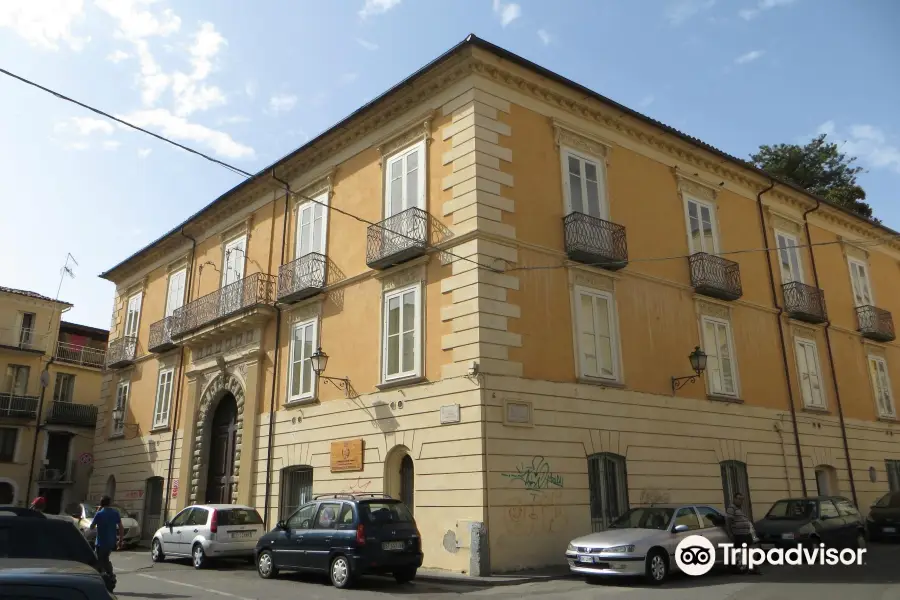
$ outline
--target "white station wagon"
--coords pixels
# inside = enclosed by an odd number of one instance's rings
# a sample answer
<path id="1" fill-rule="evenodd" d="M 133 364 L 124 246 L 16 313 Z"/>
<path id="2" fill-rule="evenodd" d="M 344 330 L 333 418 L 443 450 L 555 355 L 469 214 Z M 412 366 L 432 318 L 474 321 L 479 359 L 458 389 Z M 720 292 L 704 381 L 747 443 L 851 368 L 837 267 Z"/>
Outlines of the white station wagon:
<path id="1" fill-rule="evenodd" d="M 228 504 L 206 504 L 188 506 L 156 531 L 151 542 L 151 558 L 154 563 L 173 557 L 190 557 L 195 568 L 200 569 L 206 566 L 210 558 L 243 558 L 253 562 L 256 542 L 264 533 L 264 522 L 256 509 L 248 506 Z"/>

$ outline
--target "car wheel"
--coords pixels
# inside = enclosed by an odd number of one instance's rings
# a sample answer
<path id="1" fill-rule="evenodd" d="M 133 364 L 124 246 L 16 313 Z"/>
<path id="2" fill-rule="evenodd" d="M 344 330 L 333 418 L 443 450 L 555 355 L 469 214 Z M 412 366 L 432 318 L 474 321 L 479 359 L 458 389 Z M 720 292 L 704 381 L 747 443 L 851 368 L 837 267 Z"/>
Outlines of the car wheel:
<path id="1" fill-rule="evenodd" d="M 274 563 L 274 559 L 271 552 L 268 550 L 264 550 L 259 555 L 256 561 L 257 569 L 259 576 L 264 579 L 272 579 L 278 575 L 278 570 Z"/>
<path id="2" fill-rule="evenodd" d="M 152 562 L 156 563 L 161 562 L 165 560 L 165 556 L 159 539 L 154 539 L 151 544 L 151 558 Z"/>
<path id="3" fill-rule="evenodd" d="M 352 580 L 352 574 L 349 560 L 344 555 L 338 555 L 332 561 L 330 571 L 330 578 L 334 587 L 340 589 L 345 589 L 351 586 Z"/>
<path id="4" fill-rule="evenodd" d="M 665 553 L 659 549 L 654 549 L 648 555 L 646 561 L 646 578 L 651 584 L 658 585 L 662 583 L 666 578 L 668 574 L 668 562 Z"/>
<path id="5" fill-rule="evenodd" d="M 201 544 L 198 543 L 194 545 L 192 552 L 192 562 L 195 569 L 203 569 L 207 563 L 207 559 L 205 553 Z"/>
<path id="6" fill-rule="evenodd" d="M 392 572 L 396 582 L 400 584 L 404 584 L 412 581 L 415 577 L 417 572 L 417 568 L 408 568 L 399 570 Z"/>

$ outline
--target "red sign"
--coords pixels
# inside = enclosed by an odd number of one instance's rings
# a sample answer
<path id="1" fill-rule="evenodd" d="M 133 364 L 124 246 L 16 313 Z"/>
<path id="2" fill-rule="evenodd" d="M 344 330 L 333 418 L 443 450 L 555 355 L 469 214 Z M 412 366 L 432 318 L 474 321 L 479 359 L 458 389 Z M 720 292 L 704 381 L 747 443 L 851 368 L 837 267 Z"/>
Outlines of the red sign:
<path id="1" fill-rule="evenodd" d="M 178 494 L 179 486 L 179 480 L 175 478 L 172 482 L 172 498 L 177 498 Z"/>
<path id="2" fill-rule="evenodd" d="M 131 490 L 124 493 L 123 497 L 127 499 L 139 499 L 143 498 L 144 494 L 144 490 Z"/>

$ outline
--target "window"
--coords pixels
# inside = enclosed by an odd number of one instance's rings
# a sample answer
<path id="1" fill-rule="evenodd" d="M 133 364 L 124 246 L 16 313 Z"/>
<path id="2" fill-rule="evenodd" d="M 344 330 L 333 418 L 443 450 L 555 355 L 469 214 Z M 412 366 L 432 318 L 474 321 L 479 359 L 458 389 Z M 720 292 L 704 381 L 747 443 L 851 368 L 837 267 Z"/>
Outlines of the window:
<path id="1" fill-rule="evenodd" d="M 54 391 L 54 402 L 72 402 L 73 400 L 75 375 L 66 373 L 57 373 Z"/>
<path id="2" fill-rule="evenodd" d="M 185 525 L 192 508 L 187 508 L 179 513 L 170 523 L 172 527 L 177 527 Z"/>
<path id="3" fill-rule="evenodd" d="M 689 249 L 691 254 L 702 252 L 713 254 L 718 253 L 718 244 L 715 219 L 715 207 L 708 203 L 692 198 L 686 198 L 686 214 L 689 236 Z"/>
<path id="4" fill-rule="evenodd" d="M 316 503 L 310 503 L 297 510 L 288 520 L 288 526 L 292 529 L 308 529 L 312 527 L 314 517 L 316 510 Z"/>
<path id="5" fill-rule="evenodd" d="M 280 515 L 283 520 L 292 514 L 301 506 L 312 500 L 313 482 L 313 467 L 305 466 L 294 466 L 281 469 L 281 490 Z"/>
<path id="6" fill-rule="evenodd" d="M 715 395 L 732 396 L 738 396 L 736 369 L 729 322 L 708 316 L 702 316 L 702 324 L 704 349 L 708 357 L 706 373 L 710 393 Z"/>
<path id="7" fill-rule="evenodd" d="M 608 453 L 600 453 L 588 457 L 589 490 L 592 531 L 603 531 L 616 519 L 628 510 L 629 505 L 627 484 L 626 461 L 624 456 Z"/>
<path id="8" fill-rule="evenodd" d="M 315 529 L 336 529 L 338 517 L 341 507 L 341 503 L 321 503 L 317 516 L 315 524 Z"/>
<path id="9" fill-rule="evenodd" d="M 224 255 L 222 277 L 222 288 L 243 279 L 245 267 L 246 248 L 247 236 L 241 236 L 226 243 L 224 249 Z M 228 300 L 223 297 L 223 302 Z"/>
<path id="10" fill-rule="evenodd" d="M 846 499 L 841 498 L 836 500 L 835 503 L 837 507 L 839 515 L 842 517 L 859 517 L 859 513 L 855 507 Z"/>
<path id="11" fill-rule="evenodd" d="M 207 509 L 195 507 L 192 511 L 185 524 L 191 526 L 206 525 L 209 511 Z"/>
<path id="12" fill-rule="evenodd" d="M 567 208 L 569 212 L 577 212 L 603 219 L 608 218 L 605 185 L 605 163 L 567 149 L 562 152 Z"/>
<path id="13" fill-rule="evenodd" d="M 127 406 L 128 397 L 130 389 L 130 381 L 120 381 L 117 387 L 114 409 L 112 417 L 112 427 L 110 435 L 122 435 L 124 432 L 125 411 Z"/>
<path id="14" fill-rule="evenodd" d="M 803 282 L 803 275 L 799 252 L 799 243 L 796 237 L 776 230 L 776 242 L 779 250 L 778 255 L 782 278 L 782 282 L 785 284 L 793 282 Z"/>
<path id="15" fill-rule="evenodd" d="M 576 306 L 577 342 L 581 375 L 585 377 L 618 380 L 618 365 L 614 302 L 611 293 L 576 288 Z"/>
<path id="16" fill-rule="evenodd" d="M 889 487 L 890 492 L 900 492 L 900 460 L 895 460 L 885 459 L 885 467 L 887 472 Z"/>
<path id="17" fill-rule="evenodd" d="M 864 262 L 854 259 L 849 259 L 849 265 L 851 277 L 851 282 L 854 295 L 855 306 L 865 306 L 874 304 L 872 296 L 867 266 Z"/>
<path id="18" fill-rule="evenodd" d="M 312 369 L 310 358 L 314 351 L 317 335 L 317 323 L 315 319 L 293 325 L 292 332 L 290 354 L 290 361 L 288 402 L 295 402 L 300 400 L 313 398 L 315 394 L 315 375 Z"/>
<path id="19" fill-rule="evenodd" d="M 838 518 L 839 514 L 837 509 L 832 501 L 828 500 L 821 500 L 819 508 L 819 519 L 831 519 Z"/>
<path id="20" fill-rule="evenodd" d="M 414 207 L 425 209 L 425 147 L 424 142 L 419 142 L 413 146 L 399 152 L 387 160 L 385 192 L 385 218 L 389 217 Z"/>
<path id="21" fill-rule="evenodd" d="M 6 388 L 9 394 L 16 396 L 24 396 L 27 392 L 28 382 L 30 375 L 30 367 L 19 365 L 11 364 L 7 366 L 6 381 L 7 379 Z"/>
<path id="22" fill-rule="evenodd" d="M 168 425 L 169 416 L 173 387 L 174 368 L 160 370 L 158 377 L 158 384 L 154 410 L 153 428 L 164 427 Z"/>
<path id="23" fill-rule="evenodd" d="M 416 285 L 384 294 L 383 355 L 383 380 L 386 381 L 419 375 L 421 362 L 421 314 L 420 285 Z"/>
<path id="24" fill-rule="evenodd" d="M 352 525 L 354 521 L 354 515 L 352 505 L 348 503 L 344 503 L 342 511 L 339 520 L 339 525 Z"/>
<path id="25" fill-rule="evenodd" d="M 299 258 L 311 252 L 325 254 L 325 246 L 327 227 L 327 211 L 328 193 L 323 193 L 312 201 L 303 204 L 298 207 L 295 258 Z"/>
<path id="26" fill-rule="evenodd" d="M 17 443 L 18 428 L 2 427 L 0 430 L 0 462 L 5 463 L 9 463 L 14 462 Z"/>
<path id="27" fill-rule="evenodd" d="M 752 521 L 752 509 L 748 475 L 746 464 L 740 461 L 728 460 L 720 463 L 721 474 L 723 490 L 725 501 L 724 505 L 728 507 L 732 506 L 734 499 L 734 495 L 738 493 L 742 494 L 744 498 L 743 511 Z"/>
<path id="28" fill-rule="evenodd" d="M 796 338 L 795 346 L 799 383 L 805 407 L 826 409 L 824 390 L 822 385 L 820 365 L 815 341 L 802 338 Z"/>
<path id="29" fill-rule="evenodd" d="M 20 342 L 19 346 L 22 348 L 31 348 L 35 340 L 35 335 L 36 313 L 24 312 L 22 314 L 20 336 Z"/>
<path id="30" fill-rule="evenodd" d="M 181 269 L 174 272 L 169 276 L 165 314 L 165 317 L 172 316 L 177 309 L 183 306 L 184 300 L 186 281 L 186 269 Z"/>
<path id="31" fill-rule="evenodd" d="M 130 297 L 128 300 L 124 333 L 124 336 L 129 337 L 137 337 L 138 333 L 142 296 L 141 292 Z"/>
<path id="32" fill-rule="evenodd" d="M 878 356 L 870 355 L 868 358 L 868 362 L 873 391 L 875 396 L 877 409 L 880 417 L 891 418 L 895 417 L 895 411 L 891 385 L 886 362 L 884 358 Z"/>
<path id="33" fill-rule="evenodd" d="M 692 508 L 685 507 L 678 510 L 675 516 L 674 523 L 674 527 L 681 525 L 686 525 L 689 530 L 696 530 L 700 528 L 700 524 L 697 516 Z"/>
<path id="34" fill-rule="evenodd" d="M 218 525 L 225 526 L 260 525 L 265 523 L 257 510 L 250 508 L 236 508 L 234 509 L 218 510 L 217 516 L 218 520 Z"/>
<path id="35" fill-rule="evenodd" d="M 701 528 L 709 528 L 721 526 L 725 523 L 725 517 L 715 509 L 707 506 L 696 506 L 700 518 Z"/>

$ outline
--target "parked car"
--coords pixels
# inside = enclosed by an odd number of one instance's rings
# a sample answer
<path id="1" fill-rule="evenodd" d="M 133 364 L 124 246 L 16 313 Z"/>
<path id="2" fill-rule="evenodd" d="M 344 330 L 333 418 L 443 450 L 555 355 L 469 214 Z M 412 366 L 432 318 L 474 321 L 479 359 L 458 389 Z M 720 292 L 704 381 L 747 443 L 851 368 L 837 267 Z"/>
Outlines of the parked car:
<path id="1" fill-rule="evenodd" d="M 70 600 L 76 597 L 83 600 L 115 600 L 115 596 L 108 591 L 103 578 L 95 569 L 79 562 L 61 560 L 33 559 L 8 559 L 0 558 L 0 597 L 21 600 Z"/>
<path id="2" fill-rule="evenodd" d="M 834 496 L 822 496 L 818 497 L 785 499 L 775 502 L 763 519 L 757 521 L 754 525 L 761 544 L 765 546 L 786 547 L 793 547 L 797 545 L 816 545 L 823 543 L 830 547 L 853 548 L 865 548 L 866 542 L 865 521 L 858 511 L 847 498 Z"/>
<path id="3" fill-rule="evenodd" d="M 20 507 L 0 506 L 0 562 L 10 559 L 22 559 L 28 563 L 37 565 L 39 561 L 65 561 L 81 563 L 93 569 L 102 578 L 110 592 L 115 588 L 115 579 L 100 573 L 100 564 L 91 546 L 69 520 L 48 518 L 40 512 Z"/>
<path id="4" fill-rule="evenodd" d="M 900 539 L 900 492 L 892 492 L 885 495 L 873 504 L 866 519 L 867 532 L 870 540 Z"/>
<path id="5" fill-rule="evenodd" d="M 154 563 L 173 557 L 190 557 L 195 568 L 200 569 L 205 567 L 210 559 L 223 558 L 242 558 L 252 562 L 257 540 L 264 532 L 263 520 L 257 510 L 248 506 L 228 504 L 211 504 L 207 505 L 194 505 L 187 507 L 156 531 L 151 541 L 151 558 Z"/>
<path id="6" fill-rule="evenodd" d="M 652 584 L 661 584 L 672 571 L 678 570 L 674 557 L 676 547 L 683 538 L 692 535 L 703 536 L 715 545 L 729 542 L 729 537 L 724 528 L 725 517 L 714 508 L 703 505 L 657 505 L 631 509 L 612 522 L 606 530 L 590 534 L 571 540 L 566 551 L 566 558 L 571 572 L 591 578 L 614 576 L 643 576 Z M 717 556 L 716 560 L 721 563 L 723 557 Z"/>
<path id="7" fill-rule="evenodd" d="M 335 588 L 348 588 L 361 576 L 369 574 L 392 574 L 398 583 L 405 583 L 414 579 L 423 559 L 421 536 L 410 510 L 401 502 L 387 496 L 368 494 L 343 494 L 316 497 L 313 502 L 303 505 L 271 531 L 260 538 L 255 550 L 258 573 L 264 579 L 276 577 L 280 571 L 327 572 Z"/>
<path id="8" fill-rule="evenodd" d="M 67 506 L 61 517 L 71 519 L 75 526 L 92 545 L 96 538 L 96 530 L 90 528 L 95 514 L 100 507 L 90 503 L 75 503 Z M 111 506 L 110 508 L 119 512 L 124 530 L 124 547 L 135 547 L 141 540 L 141 528 L 134 516 L 123 508 L 116 506 Z"/>

